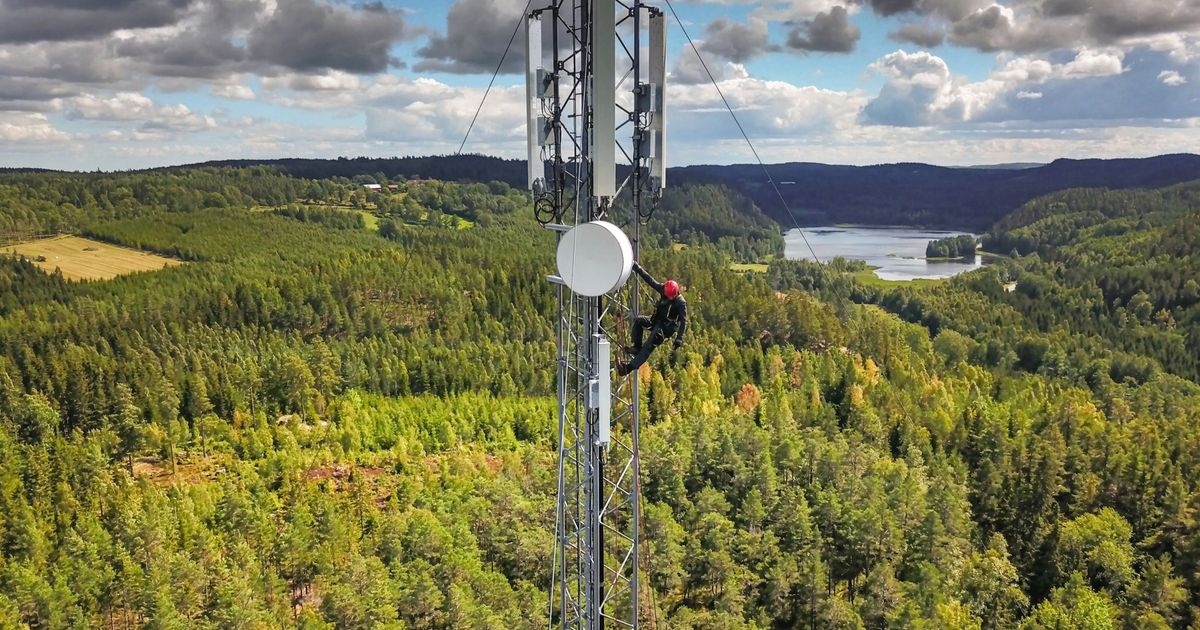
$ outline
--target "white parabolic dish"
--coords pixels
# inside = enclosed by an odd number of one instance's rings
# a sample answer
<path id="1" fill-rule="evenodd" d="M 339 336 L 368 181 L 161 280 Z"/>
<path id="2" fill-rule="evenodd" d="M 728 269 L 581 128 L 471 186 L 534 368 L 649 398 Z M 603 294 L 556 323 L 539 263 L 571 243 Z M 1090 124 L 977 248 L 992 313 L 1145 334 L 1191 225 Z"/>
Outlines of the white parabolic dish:
<path id="1" fill-rule="evenodd" d="M 557 261 L 559 276 L 574 293 L 594 298 L 622 287 L 632 271 L 633 253 L 631 243 L 623 231 L 613 224 L 605 221 L 595 221 L 577 225 L 564 234 L 557 247 Z"/>

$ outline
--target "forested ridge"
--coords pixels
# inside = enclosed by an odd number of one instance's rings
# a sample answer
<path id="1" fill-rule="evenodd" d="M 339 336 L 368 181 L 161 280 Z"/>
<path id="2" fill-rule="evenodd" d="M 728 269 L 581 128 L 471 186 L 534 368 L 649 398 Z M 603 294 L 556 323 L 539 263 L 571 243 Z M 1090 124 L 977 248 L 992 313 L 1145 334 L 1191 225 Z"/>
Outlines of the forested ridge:
<path id="1" fill-rule="evenodd" d="M 985 230 L 1026 202 L 1059 190 L 1083 187 L 1132 189 L 1160 187 L 1200 178 L 1200 155 L 1182 154 L 1135 159 L 1089 160 L 1060 159 L 1048 164 L 1026 168 L 953 168 L 914 163 L 855 166 L 796 163 L 768 165 L 769 181 L 762 165 L 698 165 L 673 169 L 674 182 L 721 182 L 747 195 L 788 229 L 797 221 L 802 225 L 828 225 L 838 223 L 917 226 L 928 228 Z"/>
<path id="2" fill-rule="evenodd" d="M 984 231 L 1026 202 L 1051 192 L 1080 187 L 1103 187 L 1115 189 L 1155 188 L 1200 178 L 1200 154 L 1177 154 L 1125 159 L 1059 159 L 1049 164 L 985 167 L 946 167 L 915 163 L 882 164 L 859 166 L 808 163 L 701 165 L 668 168 L 667 178 L 672 188 L 680 184 L 722 184 L 749 198 L 785 230 L 795 227 L 855 223 L 877 225 L 904 225 L 938 229 Z M 333 160 L 293 158 L 270 160 L 228 160 L 159 170 L 171 171 L 201 167 L 271 167 L 299 178 L 425 178 L 473 182 L 502 181 L 515 188 L 525 188 L 527 175 L 524 161 L 473 154 L 395 157 L 391 158 L 341 157 Z"/>
<path id="3" fill-rule="evenodd" d="M 0 626 L 75 627 L 531 628 L 545 626 L 554 512 L 553 291 L 544 279 L 553 261 L 553 235 L 535 224 L 525 195 L 500 183 L 400 182 L 395 192 L 367 192 L 353 179 L 297 179 L 270 168 L 215 168 L 139 174 L 12 174 L 0 176 L 0 229 L 5 235 L 71 231 L 184 259 L 190 264 L 98 282 L 69 282 L 13 257 L 0 262 Z M 736 274 L 729 265 L 779 253 L 782 244 L 747 200 L 715 185 L 671 192 L 647 228 L 643 261 L 654 274 L 682 280 L 694 318 L 684 348 L 673 356 L 662 350 L 643 371 L 643 471 L 648 627 L 693 628 L 1187 628 L 1200 622 L 1200 435 L 1196 430 L 1200 387 L 1141 350 L 1081 329 L 1064 336 L 1038 322 L 1072 318 L 1069 304 L 1047 301 L 1040 316 L 1019 299 L 1061 252 L 1099 242 L 1090 235 L 929 290 L 863 288 L 837 263 L 824 268 L 775 261 L 767 274 Z M 1065 356 L 1095 361 L 1021 361 L 1039 340 L 1058 342 Z M 1150 217 L 1145 230 L 1165 235 L 1167 222 Z M 1181 251 L 1163 236 L 1163 257 Z"/>

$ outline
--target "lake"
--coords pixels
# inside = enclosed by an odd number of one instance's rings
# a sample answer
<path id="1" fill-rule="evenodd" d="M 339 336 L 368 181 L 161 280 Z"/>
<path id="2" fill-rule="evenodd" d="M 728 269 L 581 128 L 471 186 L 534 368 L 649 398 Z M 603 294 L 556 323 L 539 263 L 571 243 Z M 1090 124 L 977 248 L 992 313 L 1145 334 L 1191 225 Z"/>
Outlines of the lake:
<path id="1" fill-rule="evenodd" d="M 838 256 L 848 259 L 861 260 L 876 268 L 876 275 L 885 280 L 909 280 L 921 278 L 945 278 L 983 266 L 982 259 L 978 257 L 975 262 L 942 261 L 929 262 L 925 260 L 925 250 L 929 241 L 971 232 L 959 231 L 939 231 L 904 228 L 857 227 L 816 227 L 804 228 L 803 233 L 821 261 L 826 262 Z M 785 233 L 785 256 L 790 259 L 813 259 L 798 230 L 792 229 Z"/>

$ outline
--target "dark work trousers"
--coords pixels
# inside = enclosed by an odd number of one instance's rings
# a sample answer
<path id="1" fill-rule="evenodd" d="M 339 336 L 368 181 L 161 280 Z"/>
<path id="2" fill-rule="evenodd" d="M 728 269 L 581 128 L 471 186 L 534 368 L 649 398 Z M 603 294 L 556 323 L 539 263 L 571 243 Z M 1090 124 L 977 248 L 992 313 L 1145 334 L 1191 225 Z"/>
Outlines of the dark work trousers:
<path id="1" fill-rule="evenodd" d="M 639 368 L 649 357 L 656 347 L 666 340 L 668 335 L 663 326 L 654 324 L 648 316 L 640 316 L 634 321 L 633 334 L 633 345 L 635 354 L 627 365 L 627 372 L 631 372 Z M 651 329 L 650 338 L 644 342 L 644 333 L 646 329 Z"/>

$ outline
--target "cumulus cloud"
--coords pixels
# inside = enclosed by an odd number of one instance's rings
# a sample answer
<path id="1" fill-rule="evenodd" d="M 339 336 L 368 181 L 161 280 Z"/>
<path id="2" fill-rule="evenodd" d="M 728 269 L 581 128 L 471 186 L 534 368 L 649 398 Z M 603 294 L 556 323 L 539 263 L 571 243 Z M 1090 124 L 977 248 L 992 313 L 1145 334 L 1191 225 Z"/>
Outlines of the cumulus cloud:
<path id="1" fill-rule="evenodd" d="M 151 75 L 164 77 L 215 78 L 242 69 L 246 58 L 245 50 L 233 43 L 226 33 L 207 28 L 197 30 L 189 30 L 178 33 L 169 32 L 149 37 L 132 37 L 115 41 L 112 47 L 113 56 L 136 66 Z"/>
<path id="2" fill-rule="evenodd" d="M 914 15 L 925 16 L 943 25 L 951 43 L 988 52 L 1003 51 L 1026 52 L 1073 48 L 1084 45 L 1103 46 L 1134 43 L 1141 38 L 1175 34 L 1195 33 L 1200 26 L 1200 3 L 1195 0 L 862 0 L 881 16 Z M 939 29 L 906 24 L 892 34 L 892 38 L 929 47 Z"/>
<path id="3" fill-rule="evenodd" d="M 1053 76 L 1056 70 L 1054 65 L 1048 60 L 1035 57 L 1027 57 L 1023 56 L 1008 60 L 1004 66 L 992 72 L 990 78 L 1007 84 L 1034 83 L 1040 83 Z"/>
<path id="4" fill-rule="evenodd" d="M 1117 41 L 1122 38 L 1170 32 L 1187 31 L 1200 25 L 1200 3 L 1190 0 L 1165 1 L 1161 0 L 1095 0 L 1080 14 L 1085 20 L 1089 33 L 1099 41 Z"/>
<path id="5" fill-rule="evenodd" d="M 262 80 L 263 89 L 276 90 L 286 89 L 298 91 L 316 91 L 331 92 L 351 90 L 357 90 L 361 85 L 361 81 L 357 75 L 344 72 L 333 71 L 320 74 L 303 74 L 295 73 L 273 77 L 267 77 Z"/>
<path id="6" fill-rule="evenodd" d="M 975 117 L 974 122 L 982 124 L 1009 124 L 1013 121 L 1032 121 L 1042 125 L 1052 124 L 1079 127 L 1106 127 L 1121 124 L 1146 124 L 1163 125 L 1164 121 L 1189 119 L 1197 116 L 1196 102 L 1200 102 L 1200 86 L 1190 84 L 1168 85 L 1160 77 L 1167 59 L 1166 53 L 1140 50 L 1126 54 L 1122 60 L 1120 72 L 1112 72 L 1116 68 L 1088 62 L 1089 54 L 1082 50 L 1073 60 L 1054 64 L 1050 75 L 1037 84 L 1007 84 L 986 110 Z M 1043 96 L 1035 101 L 1021 98 L 1021 90 L 1035 90 Z M 1094 74 L 1082 74 L 1079 70 L 1081 57 Z"/>
<path id="7" fill-rule="evenodd" d="M 719 82 L 721 90 L 748 135 L 757 142 L 769 138 L 786 138 L 795 143 L 802 137 L 812 142 L 828 138 L 854 127 L 854 114 L 866 100 L 860 93 L 820 89 L 812 86 L 797 86 L 783 81 L 770 81 L 749 77 L 736 77 Z M 723 99 L 713 86 L 674 84 L 668 86 L 669 132 L 673 142 L 704 142 L 731 136 L 727 131 L 733 127 Z"/>
<path id="8" fill-rule="evenodd" d="M 953 22 L 961 19 L 987 4 L 988 0 L 866 0 L 874 12 L 883 16 L 891 16 L 906 13 L 913 13 L 941 17 Z"/>
<path id="9" fill-rule="evenodd" d="M 977 11 L 954 23 L 950 28 L 949 37 L 952 42 L 959 45 L 973 47 L 986 52 L 991 52 L 1008 49 L 1021 49 L 1025 47 L 1017 42 L 1018 36 L 1014 33 L 1013 20 L 1014 13 L 1012 9 L 998 4 L 994 4 L 986 8 Z"/>
<path id="10" fill-rule="evenodd" d="M 953 88 L 953 81 L 948 65 L 938 56 L 922 51 L 914 53 L 896 50 L 870 65 L 871 70 L 887 79 L 879 94 L 864 106 L 861 119 L 866 122 L 896 126 L 920 126 L 932 123 L 947 110 Z"/>
<path id="11" fill-rule="evenodd" d="M 849 21 L 847 9 L 843 6 L 836 6 L 826 13 L 820 13 L 810 20 L 798 24 L 790 31 L 787 44 L 790 48 L 808 51 L 845 53 L 853 51 L 855 46 L 861 35 L 860 29 Z"/>
<path id="12" fill-rule="evenodd" d="M 144 121 L 140 127 L 142 131 L 192 132 L 215 129 L 217 125 L 215 118 L 210 115 L 202 115 L 194 113 L 184 104 L 160 107 L 156 112 L 154 117 Z"/>
<path id="13" fill-rule="evenodd" d="M 973 82 L 952 73 L 944 60 L 927 52 L 895 51 L 871 65 L 871 70 L 886 79 L 879 93 L 863 107 L 859 118 L 862 123 L 904 127 L 1005 124 L 1015 121 L 1056 121 L 1070 125 L 1080 125 L 1087 121 L 1171 120 L 1195 117 L 1194 102 L 1200 101 L 1200 90 L 1184 83 L 1167 84 L 1174 71 L 1161 71 L 1169 54 L 1145 50 L 1132 54 L 1116 49 L 1082 48 L 1069 55 L 1053 54 L 1049 59 L 1029 56 L 1009 58 L 984 80 Z M 1171 94 L 1170 89 L 1192 91 Z"/>
<path id="14" fill-rule="evenodd" d="M 65 106 L 67 117 L 73 119 L 117 121 L 140 120 L 154 115 L 155 108 L 153 101 L 142 93 L 126 92 L 107 97 L 85 94 L 73 98 Z"/>
<path id="15" fill-rule="evenodd" d="M 454 73 L 490 73 L 494 71 L 523 16 L 526 3 L 521 0 L 456 0 L 448 11 L 446 35 L 434 37 L 416 53 L 423 59 L 413 66 L 418 71 L 432 71 Z M 507 73 L 519 72 L 523 66 L 524 39 L 518 33 L 500 71 Z"/>
<path id="16" fill-rule="evenodd" d="M 0 43 L 21 43 L 47 41 L 79 41 L 104 37 L 120 29 L 150 28 L 172 24 L 180 18 L 192 0 L 99 0 L 92 2 L 69 0 L 9 0 L 0 3 Z"/>
<path id="17" fill-rule="evenodd" d="M 1168 53 L 1172 61 L 1177 64 L 1185 64 L 1200 59 L 1200 37 L 1182 33 L 1169 33 L 1132 40 L 1128 45 L 1133 46 L 1144 46 L 1154 51 Z"/>
<path id="18" fill-rule="evenodd" d="M 702 58 L 691 46 L 685 45 L 676 58 L 676 63 L 671 72 L 669 83 L 676 82 L 683 84 L 706 84 L 712 81 L 720 81 L 732 78 L 741 78 L 749 76 L 744 65 L 717 59 Z M 704 55 L 701 43 L 696 46 L 701 49 L 700 55 Z"/>
<path id="19" fill-rule="evenodd" d="M 869 3 L 873 10 L 880 15 L 887 16 L 895 15 L 900 13 L 916 11 L 918 4 L 917 0 L 870 0 Z"/>
<path id="20" fill-rule="evenodd" d="M 483 93 L 483 88 L 452 87 L 430 79 L 407 82 L 397 82 L 368 89 L 369 99 L 365 112 L 365 137 L 372 142 L 386 143 L 390 146 L 424 154 L 455 151 L 462 141 Z M 525 148 L 525 98 L 524 85 L 492 90 L 471 131 L 467 146 L 469 150 L 509 156 L 523 155 Z"/>
<path id="21" fill-rule="evenodd" d="M 834 7 L 841 6 L 848 9 L 852 13 L 857 12 L 859 0 L 792 0 L 780 1 L 774 2 L 760 2 L 758 7 L 751 14 L 752 18 L 772 22 L 793 23 L 811 19 L 820 13 L 829 13 Z"/>
<path id="22" fill-rule="evenodd" d="M 69 136 L 52 125 L 46 115 L 38 113 L 17 113 L 0 111 L 0 141 L 16 145 L 29 144 L 59 143 L 69 140 Z"/>
<path id="23" fill-rule="evenodd" d="M 403 108 L 419 103 L 441 103 L 463 98 L 470 99 L 472 108 L 476 107 L 484 91 L 477 88 L 456 88 L 431 78 L 423 77 L 412 79 L 386 75 L 366 88 L 363 93 L 364 100 L 373 106 L 382 107 Z M 499 91 L 502 96 L 508 91 Z"/>
<path id="24" fill-rule="evenodd" d="M 359 11 L 343 5 L 329 4 L 312 0 L 288 0 L 278 4 L 273 14 L 249 35 L 246 49 L 250 59 L 302 71 L 332 69 L 358 73 L 378 73 L 399 62 L 390 55 L 391 46 L 410 34 L 400 12 L 389 9 L 378 3 L 364 5 Z"/>
<path id="25" fill-rule="evenodd" d="M 1042 7 L 1042 11 L 1045 16 L 1050 17 L 1077 16 L 1085 14 L 1090 10 L 1093 0 L 1044 0 Z"/>
<path id="26" fill-rule="evenodd" d="M 833 163 L 877 163 L 885 156 L 898 156 L 892 159 L 911 159 L 893 145 L 905 129 L 863 126 L 856 121 L 856 114 L 868 100 L 860 91 L 837 91 L 749 77 L 722 80 L 720 86 L 760 157 L 768 163 L 786 161 L 819 161 Z M 756 158 L 732 123 L 723 101 L 712 86 L 673 83 L 668 88 L 670 149 L 667 158 L 672 164 L 753 162 Z"/>
<path id="27" fill-rule="evenodd" d="M 1157 77 L 1164 85 L 1175 87 L 1184 85 L 1187 83 L 1187 79 L 1178 72 L 1173 70 L 1163 70 Z"/>
<path id="28" fill-rule="evenodd" d="M 1084 45 L 1103 46 L 1131 43 L 1140 38 L 1176 33 L 1194 32 L 1200 25 L 1200 3 L 1193 0 L 1031 0 L 1007 5 L 994 3 L 953 19 L 949 30 L 951 42 L 985 51 L 1009 50 L 1014 51 L 1050 50 Z"/>
<path id="29" fill-rule="evenodd" d="M 182 131 L 191 132 L 216 128 L 216 121 L 212 116 L 196 114 L 183 104 L 158 106 L 148 97 L 140 93 L 125 92 L 107 96 L 85 94 L 65 100 L 61 105 L 67 119 L 109 122 L 140 122 L 138 130 L 145 132 L 162 133 Z"/>
<path id="30" fill-rule="evenodd" d="M 23 77 L 73 83 L 109 83 L 123 79 L 128 74 L 121 64 L 110 57 L 106 46 L 97 42 L 80 43 L 76 42 L 62 43 L 52 43 L 0 46 L 0 77 Z"/>
<path id="31" fill-rule="evenodd" d="M 364 82 L 354 75 L 334 75 L 322 76 L 292 75 L 263 79 L 266 99 L 280 106 L 319 110 L 363 111 L 369 108 L 379 110 L 401 110 L 419 103 L 427 104 L 448 103 L 460 98 L 475 99 L 468 103 L 461 103 L 462 107 L 476 108 L 484 90 L 452 87 L 434 79 L 422 77 L 415 79 L 388 74 L 382 75 L 368 82 Z M 488 99 L 489 108 L 493 103 L 493 99 L 499 91 L 493 90 Z"/>
<path id="32" fill-rule="evenodd" d="M 1078 52 L 1075 58 L 1063 66 L 1061 72 L 1064 77 L 1093 77 L 1119 74 L 1123 71 L 1122 64 L 1124 53 L 1118 50 L 1102 51 L 1096 51 L 1085 48 Z"/>
<path id="33" fill-rule="evenodd" d="M 51 82 L 18 77 L 0 77 L 0 111 L 50 111 L 53 107 L 53 100 L 72 95 L 71 91 L 65 87 Z"/>
<path id="34" fill-rule="evenodd" d="M 945 33 L 943 29 L 925 24 L 915 23 L 903 24 L 897 31 L 888 34 L 890 38 L 897 41 L 906 42 L 928 48 L 940 46 L 945 41 Z"/>
<path id="35" fill-rule="evenodd" d="M 780 47 L 769 42 L 767 21 L 753 16 L 741 23 L 720 17 L 707 25 L 704 39 L 695 42 L 695 48 L 685 44 L 677 56 L 671 74 L 672 80 L 690 84 L 707 83 L 711 80 L 719 81 L 724 79 L 748 76 L 745 63 L 766 53 L 778 51 Z"/>
<path id="36" fill-rule="evenodd" d="M 766 52 L 777 50 L 768 42 L 768 24 L 764 20 L 752 18 L 745 22 L 736 22 L 721 17 L 707 25 L 705 39 L 699 45 L 702 52 L 706 54 L 706 59 L 714 57 L 738 63 L 744 63 Z"/>
<path id="37" fill-rule="evenodd" d="M 248 87 L 234 87 L 236 76 L 270 76 L 304 73 L 326 77 L 331 71 L 367 75 L 403 65 L 391 55 L 393 45 L 421 32 L 407 25 L 401 13 L 376 2 L 353 6 L 336 0 L 53 0 L 0 0 L 0 108 L 12 108 L 18 99 L 27 110 L 45 109 L 39 102 L 107 89 L 115 92 L 141 90 L 151 81 L 164 90 L 207 89 L 222 97 L 246 100 L 254 97 Z M 60 25 L 69 25 L 73 16 L 86 15 L 95 25 L 77 34 L 58 34 L 53 40 L 12 42 L 1 34 L 28 17 L 31 12 Z M 142 17 L 124 18 L 128 13 L 139 13 Z"/>
<path id="38" fill-rule="evenodd" d="M 251 100 L 255 100 L 257 96 L 253 89 L 245 85 L 236 83 L 224 83 L 220 84 L 216 84 L 210 89 L 215 96 L 231 100 L 240 100 L 244 101 Z"/>
<path id="39" fill-rule="evenodd" d="M 862 122 L 897 126 L 919 126 L 963 122 L 987 116 L 996 101 L 1010 95 L 1012 99 L 1026 102 L 1040 99 L 1043 92 L 1029 89 L 1031 85 L 1042 84 L 1052 79 L 1073 80 L 1119 74 L 1122 70 L 1122 58 L 1119 52 L 1091 50 L 1084 48 L 1068 61 L 1058 64 L 1042 59 L 1024 57 L 1010 60 L 984 81 L 970 82 L 954 75 L 943 59 L 925 51 L 913 53 L 898 51 L 888 54 L 870 66 L 870 70 L 884 77 L 886 81 L 879 94 L 862 109 L 861 118 Z"/>

